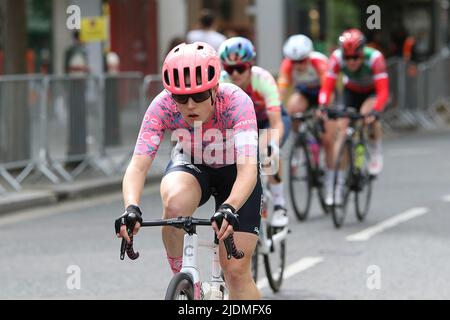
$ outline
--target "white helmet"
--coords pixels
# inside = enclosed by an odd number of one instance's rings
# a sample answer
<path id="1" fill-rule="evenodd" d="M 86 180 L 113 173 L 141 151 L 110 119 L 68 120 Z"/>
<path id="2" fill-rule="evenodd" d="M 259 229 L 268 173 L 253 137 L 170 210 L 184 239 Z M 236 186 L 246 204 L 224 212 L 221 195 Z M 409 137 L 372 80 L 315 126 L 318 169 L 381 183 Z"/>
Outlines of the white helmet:
<path id="1" fill-rule="evenodd" d="M 289 37 L 285 43 L 283 47 L 283 52 L 285 57 L 291 60 L 301 60 L 307 58 L 313 50 L 313 44 L 310 38 L 301 34 L 297 34 L 299 35 L 294 35 Z"/>

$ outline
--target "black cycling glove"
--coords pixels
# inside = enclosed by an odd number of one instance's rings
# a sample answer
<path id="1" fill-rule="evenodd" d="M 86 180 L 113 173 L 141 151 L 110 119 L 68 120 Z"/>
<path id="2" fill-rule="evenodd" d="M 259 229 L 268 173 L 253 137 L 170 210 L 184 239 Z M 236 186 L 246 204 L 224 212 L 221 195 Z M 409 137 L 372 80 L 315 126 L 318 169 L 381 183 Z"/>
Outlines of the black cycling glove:
<path id="1" fill-rule="evenodd" d="M 135 226 L 136 222 L 138 222 L 142 225 L 142 213 L 139 207 L 134 205 L 129 205 L 126 209 L 124 213 L 117 219 L 115 221 L 115 228 L 116 234 L 120 234 L 120 229 L 122 225 L 126 225 L 128 230 L 132 232 Z"/>
<path id="2" fill-rule="evenodd" d="M 218 209 L 211 219 L 211 222 L 216 221 L 217 225 L 220 230 L 223 219 L 227 220 L 228 223 L 232 226 L 235 231 L 238 229 L 239 225 L 239 215 L 235 213 L 236 211 L 231 205 L 224 203 Z"/>

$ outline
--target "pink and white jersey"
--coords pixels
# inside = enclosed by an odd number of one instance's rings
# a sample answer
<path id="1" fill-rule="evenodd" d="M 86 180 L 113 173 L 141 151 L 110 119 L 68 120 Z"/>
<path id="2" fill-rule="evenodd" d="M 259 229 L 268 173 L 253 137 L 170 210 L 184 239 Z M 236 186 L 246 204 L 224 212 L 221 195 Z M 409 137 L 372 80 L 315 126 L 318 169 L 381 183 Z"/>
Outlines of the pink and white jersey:
<path id="1" fill-rule="evenodd" d="M 173 140 L 183 145 L 183 153 L 190 155 L 194 163 L 207 165 L 211 167 L 220 167 L 236 163 L 238 158 L 244 157 L 257 159 L 258 140 L 257 123 L 253 103 L 247 94 L 234 84 L 220 84 L 215 101 L 215 109 L 211 118 L 205 123 L 199 123 L 193 127 L 186 122 L 179 111 L 170 93 L 164 90 L 152 101 L 145 114 L 134 151 L 134 155 L 145 155 L 154 158 L 160 145 L 166 130 L 171 130 Z M 190 150 L 185 150 L 188 145 Z"/>

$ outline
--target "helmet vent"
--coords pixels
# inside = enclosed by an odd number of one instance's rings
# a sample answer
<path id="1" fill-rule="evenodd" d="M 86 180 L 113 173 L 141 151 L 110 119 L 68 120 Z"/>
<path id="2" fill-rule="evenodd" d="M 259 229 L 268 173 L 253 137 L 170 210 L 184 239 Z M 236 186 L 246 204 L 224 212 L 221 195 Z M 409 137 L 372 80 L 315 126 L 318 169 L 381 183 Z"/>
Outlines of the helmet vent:
<path id="1" fill-rule="evenodd" d="M 200 86 L 202 82 L 201 75 L 201 68 L 202 67 L 198 66 L 196 68 L 196 82 L 197 86 Z"/>
<path id="2" fill-rule="evenodd" d="M 213 66 L 209 65 L 208 68 L 208 81 L 211 81 L 215 76 L 215 70 Z"/>
<path id="3" fill-rule="evenodd" d="M 174 83 L 176 87 L 180 87 L 179 75 L 178 70 L 179 69 L 174 69 L 173 71 L 173 75 Z"/>
<path id="4" fill-rule="evenodd" d="M 185 86 L 186 88 L 190 88 L 191 86 L 190 76 L 190 72 L 188 71 L 190 71 L 188 67 L 186 67 L 182 70 L 184 71 L 184 76 Z"/>
<path id="5" fill-rule="evenodd" d="M 170 86 L 169 76 L 168 74 L 168 70 L 165 70 L 164 73 L 164 80 L 166 84 L 166 85 Z"/>

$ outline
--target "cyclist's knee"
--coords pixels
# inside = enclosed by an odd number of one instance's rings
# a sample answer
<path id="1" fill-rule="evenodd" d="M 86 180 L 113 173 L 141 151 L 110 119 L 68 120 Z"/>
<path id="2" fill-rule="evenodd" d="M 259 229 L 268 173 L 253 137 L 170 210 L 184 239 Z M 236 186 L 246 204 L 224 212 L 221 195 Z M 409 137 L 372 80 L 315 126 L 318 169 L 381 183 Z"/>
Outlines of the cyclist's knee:
<path id="1" fill-rule="evenodd" d="M 251 281 L 252 277 L 250 271 L 249 266 L 241 264 L 230 264 L 223 269 L 226 281 L 229 287 L 234 290 L 241 290 Z"/>
<path id="2" fill-rule="evenodd" d="M 181 216 L 191 216 L 196 207 L 196 205 L 193 201 L 194 196 L 190 199 L 186 199 L 186 193 L 182 194 L 175 192 L 168 192 L 163 198 L 163 218 L 166 219 L 175 218 Z"/>

